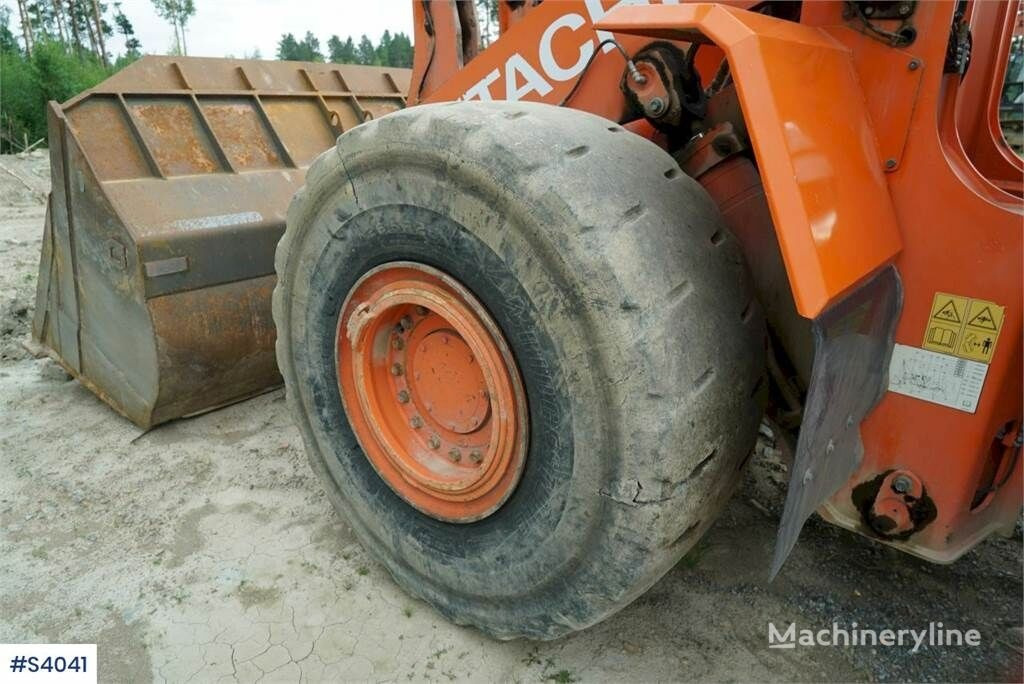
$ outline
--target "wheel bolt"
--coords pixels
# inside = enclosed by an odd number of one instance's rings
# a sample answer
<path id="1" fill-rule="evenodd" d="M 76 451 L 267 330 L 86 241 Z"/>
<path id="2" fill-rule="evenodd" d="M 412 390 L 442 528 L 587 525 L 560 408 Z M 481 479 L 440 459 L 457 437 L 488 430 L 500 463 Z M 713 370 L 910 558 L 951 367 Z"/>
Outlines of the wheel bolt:
<path id="1" fill-rule="evenodd" d="M 400 403 L 405 404 L 409 402 L 410 398 L 408 391 L 402 390 L 398 392 L 397 398 Z"/>
<path id="2" fill-rule="evenodd" d="M 913 486 L 910 478 L 904 475 L 895 477 L 892 483 L 892 487 L 895 492 L 902 494 L 909 492 Z"/>
<path id="3" fill-rule="evenodd" d="M 478 464 L 482 462 L 482 453 L 478 450 L 472 450 L 469 455 L 470 459 L 473 463 Z"/>
<path id="4" fill-rule="evenodd" d="M 423 425 L 423 421 L 421 417 L 416 415 L 410 419 L 410 425 L 415 429 L 420 429 Z"/>
<path id="5" fill-rule="evenodd" d="M 449 452 L 449 456 L 452 461 L 458 463 L 461 459 L 461 451 L 457 448 L 452 448 Z"/>
<path id="6" fill-rule="evenodd" d="M 403 367 L 400 363 L 396 363 L 392 365 L 391 371 L 392 375 L 397 376 L 401 376 L 404 371 Z"/>
<path id="7" fill-rule="evenodd" d="M 429 439 L 429 445 L 431 449 L 438 449 L 441 444 L 440 438 L 436 434 L 432 434 Z"/>

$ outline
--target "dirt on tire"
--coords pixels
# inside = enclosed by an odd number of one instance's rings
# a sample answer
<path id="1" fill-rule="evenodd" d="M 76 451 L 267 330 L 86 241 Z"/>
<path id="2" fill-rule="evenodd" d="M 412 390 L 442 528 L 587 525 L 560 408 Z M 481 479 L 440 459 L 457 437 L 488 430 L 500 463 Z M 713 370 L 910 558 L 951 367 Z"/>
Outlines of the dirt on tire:
<path id="1" fill-rule="evenodd" d="M 278 250 L 279 281 L 275 296 L 279 364 L 314 467 L 326 481 L 331 498 L 401 584 L 459 623 L 472 624 L 499 638 L 554 638 L 584 628 L 620 609 L 648 588 L 702 536 L 730 495 L 756 435 L 764 393 L 764 323 L 736 242 L 710 199 L 660 148 L 598 116 L 545 105 L 496 102 L 416 107 L 354 129 L 315 162 L 289 213 L 288 228 Z M 335 340 L 338 311 L 357 278 L 383 263 L 418 262 L 437 268 L 469 289 L 497 321 L 519 362 L 532 418 L 530 451 L 519 487 L 490 518 L 465 526 L 440 526 L 399 500 L 366 463 L 338 397 Z"/>

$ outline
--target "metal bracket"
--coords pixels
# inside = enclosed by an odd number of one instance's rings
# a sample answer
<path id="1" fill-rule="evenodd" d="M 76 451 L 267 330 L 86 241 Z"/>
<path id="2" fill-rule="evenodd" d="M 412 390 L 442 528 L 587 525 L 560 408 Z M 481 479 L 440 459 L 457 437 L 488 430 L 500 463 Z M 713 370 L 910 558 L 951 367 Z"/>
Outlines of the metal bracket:
<path id="1" fill-rule="evenodd" d="M 883 20 L 890 19 L 903 20 L 909 18 L 916 12 L 917 0 L 856 0 L 850 5 L 856 5 L 862 15 L 872 20 Z"/>

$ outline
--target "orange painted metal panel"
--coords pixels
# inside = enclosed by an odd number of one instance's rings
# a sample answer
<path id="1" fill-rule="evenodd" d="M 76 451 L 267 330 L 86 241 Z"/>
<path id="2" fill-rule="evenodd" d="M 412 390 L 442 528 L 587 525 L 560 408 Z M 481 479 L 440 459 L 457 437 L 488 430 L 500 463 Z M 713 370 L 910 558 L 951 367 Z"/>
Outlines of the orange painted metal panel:
<path id="1" fill-rule="evenodd" d="M 901 249 L 898 225 L 888 193 L 882 159 L 850 50 L 823 30 L 730 7 L 706 4 L 620 8 L 598 23 L 598 28 L 625 34 L 633 33 L 673 40 L 711 40 L 726 53 L 747 119 L 755 152 L 765 185 L 797 307 L 801 314 L 812 319 L 877 268 L 891 261 Z"/>
<path id="2" fill-rule="evenodd" d="M 461 68 L 440 62 L 444 54 L 418 53 L 412 88 L 419 89 L 417 75 L 427 70 L 422 92 L 410 93 L 409 102 L 440 102 L 464 99 L 523 100 L 565 105 L 619 121 L 629 116 L 629 107 L 618 86 L 625 67 L 623 57 L 610 45 L 597 46 L 599 42 L 613 37 L 611 33 L 595 30 L 595 23 L 622 4 L 611 0 L 561 0 L 533 6 L 518 14 L 496 42 Z M 705 83 L 709 82 L 721 60 L 721 53 L 715 48 L 701 50 L 697 66 Z M 616 39 L 629 54 L 634 54 L 651 40 L 645 36 L 615 35 Z M 752 7 L 757 0 L 733 0 L 729 4 L 741 7 Z M 417 33 L 417 41 L 430 42 L 429 35 Z M 566 100 L 575 87 L 571 99 Z"/>
<path id="3" fill-rule="evenodd" d="M 956 134 L 956 106 L 986 107 L 983 89 L 971 89 L 955 74 L 942 74 L 942 62 L 954 3 L 920 3 L 914 16 L 919 38 L 909 49 L 922 61 L 922 81 L 901 166 L 887 178 L 906 247 L 896 261 L 904 286 L 904 310 L 894 337 L 897 343 L 918 347 L 927 328 L 935 292 L 946 292 L 991 301 L 1005 307 L 1005 317 L 977 408 L 972 414 L 889 392 L 862 427 L 866 456 L 849 485 L 835 494 L 824 511 L 828 518 L 848 528 L 859 529 L 861 517 L 851 502 L 853 486 L 893 466 L 913 471 L 927 487 L 939 510 L 936 520 L 899 547 L 932 560 L 949 563 L 995 530 L 1012 530 L 1022 504 L 1022 459 L 1006 458 L 1001 464 L 1012 472 L 998 472 L 994 484 L 1004 484 L 975 506 L 976 489 L 984 484 L 998 433 L 1008 424 L 1012 425 L 1004 439 L 1010 442 L 1021 425 L 1024 340 L 1024 206 L 1019 198 L 1004 192 L 979 172 Z M 885 89 L 881 80 L 866 87 Z"/>

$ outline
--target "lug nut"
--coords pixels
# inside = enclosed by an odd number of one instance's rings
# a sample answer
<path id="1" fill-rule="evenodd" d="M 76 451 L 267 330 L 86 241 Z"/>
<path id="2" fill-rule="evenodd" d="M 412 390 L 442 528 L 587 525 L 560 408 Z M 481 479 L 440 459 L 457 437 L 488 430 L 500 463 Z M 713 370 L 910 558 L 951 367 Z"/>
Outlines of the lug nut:
<path id="1" fill-rule="evenodd" d="M 392 345 L 393 349 L 398 350 L 404 349 L 405 342 L 403 338 L 399 336 L 392 337 Z"/>
<path id="2" fill-rule="evenodd" d="M 399 324 L 403 331 L 407 331 L 412 328 L 413 322 L 410 316 L 406 315 L 401 318 Z"/>
<path id="3" fill-rule="evenodd" d="M 663 114 L 667 108 L 665 101 L 659 97 L 654 97 L 648 103 L 647 108 L 650 115 L 654 117 L 657 117 Z"/>
<path id="4" fill-rule="evenodd" d="M 435 450 L 439 448 L 441 444 L 440 438 L 436 434 L 432 434 L 429 439 L 429 444 L 430 448 Z"/>
<path id="5" fill-rule="evenodd" d="M 469 455 L 470 459 L 473 463 L 478 464 L 482 462 L 482 453 L 478 450 L 472 450 Z"/>
<path id="6" fill-rule="evenodd" d="M 904 494 L 910 491 L 912 487 L 912 482 L 909 477 L 903 475 L 895 477 L 892 483 L 892 487 L 895 492 L 902 494 Z"/>
<path id="7" fill-rule="evenodd" d="M 456 448 L 452 448 L 449 452 L 449 456 L 452 461 L 457 463 L 461 461 L 461 453 L 460 449 Z"/>
<path id="8" fill-rule="evenodd" d="M 429 310 L 425 307 L 421 306 L 417 306 L 415 309 L 415 313 L 420 316 L 426 316 L 429 312 Z"/>
<path id="9" fill-rule="evenodd" d="M 420 429 L 423 425 L 423 421 L 421 417 L 416 415 L 410 419 L 410 425 L 415 429 Z"/>
<path id="10" fill-rule="evenodd" d="M 407 390 L 402 390 L 398 392 L 397 398 L 400 403 L 405 404 L 409 402 L 410 396 Z"/>
<path id="11" fill-rule="evenodd" d="M 391 372 L 393 376 L 399 376 L 403 375 L 404 371 L 403 367 L 400 363 L 396 363 L 392 365 Z"/>

